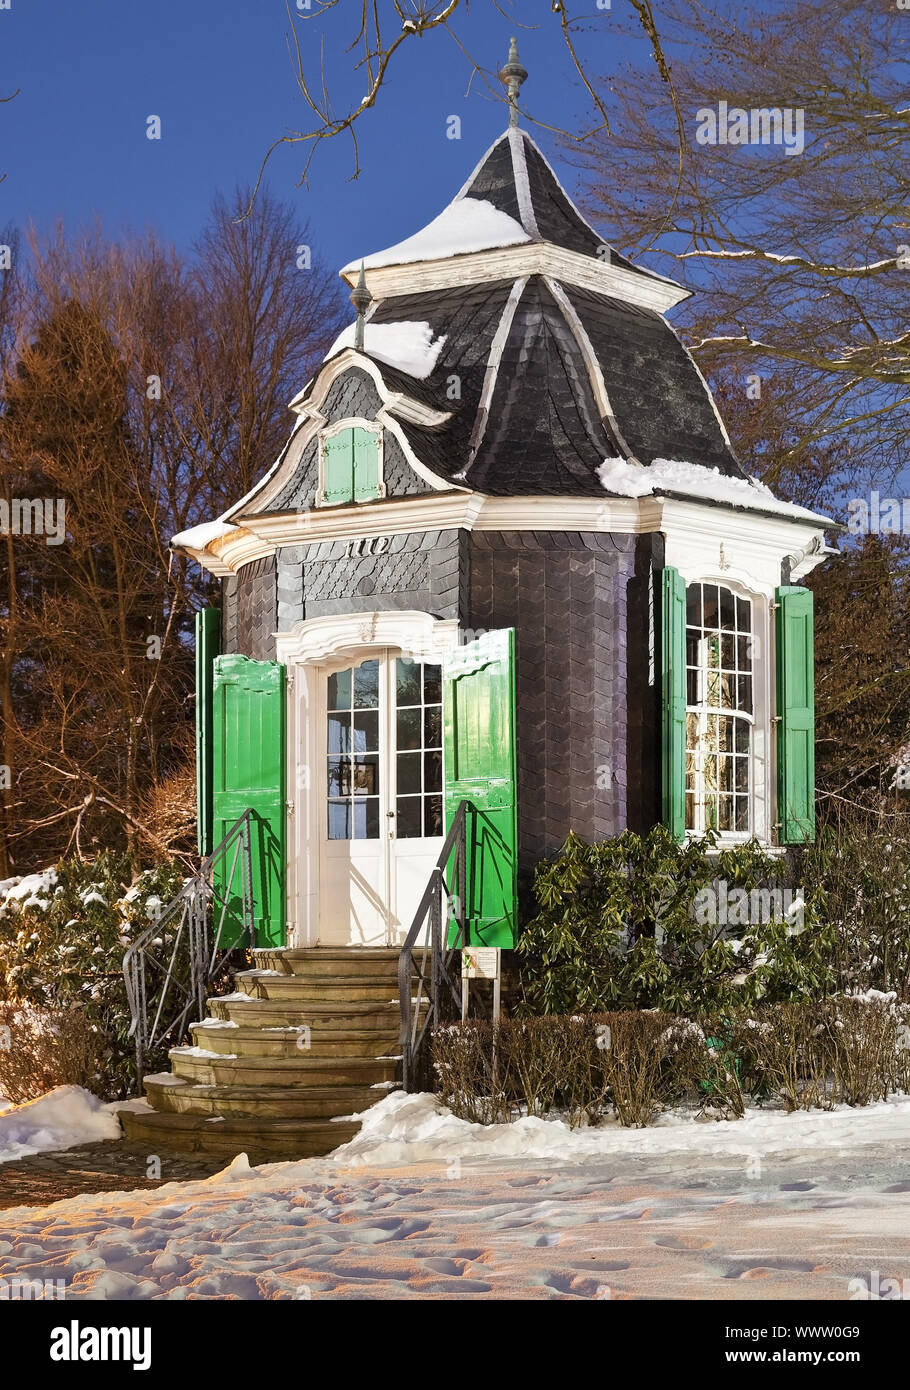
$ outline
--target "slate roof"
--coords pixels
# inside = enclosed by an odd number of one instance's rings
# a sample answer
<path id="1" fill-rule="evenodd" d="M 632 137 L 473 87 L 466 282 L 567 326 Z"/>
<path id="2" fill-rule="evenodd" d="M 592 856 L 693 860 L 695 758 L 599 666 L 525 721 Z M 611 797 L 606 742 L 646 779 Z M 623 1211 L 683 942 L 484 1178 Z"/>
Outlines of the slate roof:
<path id="1" fill-rule="evenodd" d="M 426 323 L 444 341 L 431 372 L 419 380 L 372 354 L 387 386 L 450 416 L 444 424 L 430 427 L 400 422 L 416 457 L 441 478 L 492 495 L 606 495 L 596 471 L 605 458 L 626 458 L 648 466 L 655 458 L 678 459 L 742 478 L 747 476 L 735 458 L 704 380 L 662 313 L 625 300 L 615 277 L 605 276 L 603 293 L 545 274 L 459 284 L 458 264 L 467 258 L 453 251 L 451 283 L 444 288 L 395 294 L 375 302 L 368 316 L 369 324 Z M 525 132 L 513 127 L 495 142 L 455 199 L 483 199 L 521 225 L 529 241 L 547 243 L 602 262 L 603 241 L 572 204 L 541 152 Z M 611 251 L 610 262 L 643 277 L 651 274 Z"/>

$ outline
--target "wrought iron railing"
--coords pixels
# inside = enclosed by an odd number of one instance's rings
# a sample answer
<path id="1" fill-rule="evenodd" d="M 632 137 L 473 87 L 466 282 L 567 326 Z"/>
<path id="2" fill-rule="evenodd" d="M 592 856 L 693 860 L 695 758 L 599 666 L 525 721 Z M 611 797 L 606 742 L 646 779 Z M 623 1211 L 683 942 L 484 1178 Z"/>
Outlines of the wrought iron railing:
<path id="1" fill-rule="evenodd" d="M 206 1000 L 226 968 L 233 950 L 255 948 L 255 918 L 252 875 L 252 810 L 246 809 L 211 854 L 202 860 L 198 871 L 127 950 L 122 963 L 131 1018 L 129 1034 L 135 1041 L 138 1086 L 151 1056 L 184 1040 L 190 1019 L 203 1017 Z"/>
<path id="2" fill-rule="evenodd" d="M 469 802 L 461 800 L 400 953 L 398 971 L 401 1026 L 399 1042 L 402 1054 L 402 1081 L 405 1092 L 430 1085 L 428 1043 L 431 1030 L 444 1021 L 459 1016 L 461 1000 L 460 972 L 455 972 L 455 961 L 466 941 L 467 830 Z"/>

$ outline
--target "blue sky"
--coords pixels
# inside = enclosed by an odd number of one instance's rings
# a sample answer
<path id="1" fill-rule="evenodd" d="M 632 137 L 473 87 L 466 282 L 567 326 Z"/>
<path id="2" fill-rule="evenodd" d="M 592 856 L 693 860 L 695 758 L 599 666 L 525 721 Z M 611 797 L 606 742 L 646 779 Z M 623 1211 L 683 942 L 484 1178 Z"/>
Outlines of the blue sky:
<path id="1" fill-rule="evenodd" d="M 213 194 L 253 182 L 266 149 L 277 136 L 308 121 L 286 46 L 290 28 L 284 0 L 167 0 L 141 4 L 126 0 L 10 0 L 10 9 L 0 9 L 0 96 L 21 88 L 16 100 L 0 107 L 0 224 L 33 222 L 44 232 L 60 217 L 71 230 L 100 216 L 109 235 L 152 227 L 185 249 L 202 226 Z M 296 186 L 303 162 L 302 147 L 279 149 L 268 170 L 268 185 L 309 219 L 313 247 L 334 267 L 411 234 L 443 208 L 505 124 L 505 111 L 478 82 L 468 94 L 469 68 L 448 36 L 438 33 L 411 42 L 392 72 L 382 101 L 358 123 L 363 173 L 353 182 L 350 142 L 343 137 L 324 143 L 314 162 L 308 190 Z M 540 120 L 572 127 L 590 119 L 548 0 L 517 0 L 523 28 L 496 13 L 492 0 L 476 1 L 461 28 L 479 62 L 496 69 L 505 61 L 510 31 L 518 32 L 523 62 L 532 74 L 521 95 Z M 319 35 L 325 33 L 333 91 L 340 107 L 365 90 L 343 50 L 360 5 L 345 0 L 331 15 L 298 26 L 317 71 Z M 588 0 L 593 32 L 583 41 L 596 69 L 609 69 L 630 50 L 615 43 L 613 21 L 629 11 L 625 0 L 613 0 L 612 12 L 600 11 Z M 162 140 L 146 139 L 146 118 L 161 117 Z M 461 117 L 462 139 L 446 139 L 446 117 Z M 545 151 L 554 156 L 548 133 L 534 131 Z M 556 154 L 555 161 L 570 188 L 573 176 Z"/>

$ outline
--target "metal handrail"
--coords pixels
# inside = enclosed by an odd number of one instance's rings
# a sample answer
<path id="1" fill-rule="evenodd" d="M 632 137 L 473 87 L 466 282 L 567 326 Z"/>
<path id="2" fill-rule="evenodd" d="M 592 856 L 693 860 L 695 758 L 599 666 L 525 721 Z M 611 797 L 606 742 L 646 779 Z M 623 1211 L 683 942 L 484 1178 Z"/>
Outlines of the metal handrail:
<path id="1" fill-rule="evenodd" d="M 402 1083 L 405 1091 L 414 1091 L 419 1084 L 426 1061 L 425 1046 L 430 1030 L 441 1022 L 446 1010 L 460 1007 L 460 986 L 450 973 L 453 958 L 467 942 L 466 872 L 467 868 L 466 835 L 469 801 L 461 800 L 436 863 L 433 868 L 399 956 L 398 977 L 401 1025 L 399 1039 L 402 1055 Z M 448 866 L 454 850 L 457 893 L 453 894 L 447 875 Z M 453 941 L 447 945 L 445 925 L 450 914 L 458 925 Z M 428 917 L 429 930 L 421 944 L 419 962 L 414 948 Z M 444 900 L 449 911 L 443 913 Z"/>
<path id="2" fill-rule="evenodd" d="M 255 948 L 255 911 L 252 874 L 252 810 L 248 807 L 209 855 L 202 859 L 198 873 L 186 880 L 179 892 L 124 953 L 122 966 L 131 1020 L 128 1036 L 135 1039 L 137 1084 L 141 1083 L 148 1057 L 159 1047 L 178 1045 L 185 1037 L 192 1012 L 201 1020 L 212 984 L 222 972 L 232 949 Z M 222 944 L 226 923 L 238 916 L 235 889 L 238 868 L 241 930 L 239 939 L 226 948 Z M 230 860 L 222 879 L 224 891 L 215 886 L 215 869 Z M 172 943 L 167 945 L 168 928 L 176 924 Z"/>

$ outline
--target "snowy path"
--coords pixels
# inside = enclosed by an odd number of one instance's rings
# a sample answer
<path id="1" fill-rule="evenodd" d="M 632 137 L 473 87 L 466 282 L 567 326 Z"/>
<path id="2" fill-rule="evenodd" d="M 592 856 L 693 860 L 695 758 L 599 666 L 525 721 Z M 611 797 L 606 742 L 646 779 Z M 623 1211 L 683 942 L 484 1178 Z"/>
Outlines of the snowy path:
<path id="1" fill-rule="evenodd" d="M 790 1121 L 765 1117 L 766 1146 L 736 1125 L 685 1125 L 664 1132 L 662 1152 L 652 1131 L 605 1136 L 615 1151 L 581 1157 L 480 1160 L 466 1156 L 397 1167 L 347 1166 L 325 1159 L 245 1171 L 242 1163 L 208 1181 L 169 1185 L 152 1192 L 94 1194 L 42 1208 L 21 1208 L 0 1213 L 0 1276 L 67 1281 L 67 1298 L 559 1298 L 758 1298 L 845 1299 L 852 1280 L 879 1276 L 910 1280 L 910 1145 L 906 1141 L 910 1109 L 906 1102 L 871 1111 L 793 1118 L 788 1147 L 774 1137 Z"/>

